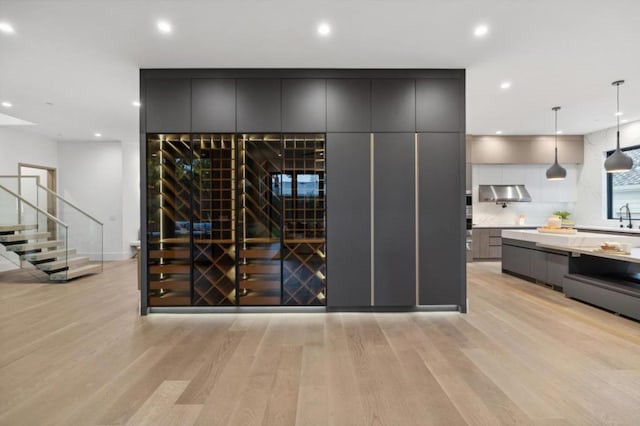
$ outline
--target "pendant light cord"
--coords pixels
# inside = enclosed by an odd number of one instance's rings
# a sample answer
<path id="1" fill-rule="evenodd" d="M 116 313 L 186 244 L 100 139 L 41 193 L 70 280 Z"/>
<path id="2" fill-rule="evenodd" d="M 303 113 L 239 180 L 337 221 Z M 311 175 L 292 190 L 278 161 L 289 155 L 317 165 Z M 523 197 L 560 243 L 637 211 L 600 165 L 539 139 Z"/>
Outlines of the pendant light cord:
<path id="1" fill-rule="evenodd" d="M 620 82 L 617 82 L 616 86 L 617 90 L 617 104 L 616 109 L 617 129 L 617 149 L 620 150 L 620 132 L 619 128 L 620 120 L 619 96 L 619 92 Z"/>

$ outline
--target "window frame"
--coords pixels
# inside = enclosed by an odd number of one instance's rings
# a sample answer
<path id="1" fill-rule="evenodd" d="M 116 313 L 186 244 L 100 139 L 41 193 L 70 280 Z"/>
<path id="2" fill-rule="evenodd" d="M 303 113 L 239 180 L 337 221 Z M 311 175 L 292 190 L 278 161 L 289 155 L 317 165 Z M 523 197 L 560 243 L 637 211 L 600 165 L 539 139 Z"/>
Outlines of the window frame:
<path id="1" fill-rule="evenodd" d="M 614 215 L 614 211 L 612 203 L 613 193 L 613 177 L 614 173 L 606 173 L 606 197 L 607 215 L 607 219 L 611 219 L 616 220 L 620 218 L 615 216 Z M 640 145 L 635 145 L 627 147 L 621 148 L 621 151 L 625 151 L 640 150 Z M 605 159 L 609 157 L 616 150 L 607 150 Z M 632 214 L 632 219 L 638 219 L 638 217 L 634 218 Z"/>

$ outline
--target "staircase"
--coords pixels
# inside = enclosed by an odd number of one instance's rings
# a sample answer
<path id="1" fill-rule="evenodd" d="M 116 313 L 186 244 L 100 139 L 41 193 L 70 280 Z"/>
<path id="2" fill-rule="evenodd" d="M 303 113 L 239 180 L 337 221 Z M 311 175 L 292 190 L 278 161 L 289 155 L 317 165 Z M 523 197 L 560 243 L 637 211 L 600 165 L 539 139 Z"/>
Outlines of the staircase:
<path id="1" fill-rule="evenodd" d="M 4 257 L 21 268 L 32 266 L 46 274 L 50 282 L 65 282 L 69 280 L 102 271 L 102 224 L 65 200 L 58 195 L 35 183 L 35 190 L 43 193 L 33 203 L 7 187 L 6 182 L 0 182 L 0 246 L 5 250 L 0 250 L 0 255 Z M 59 212 L 73 222 L 71 226 L 51 214 L 46 210 Z M 69 242 L 76 245 L 71 248 Z"/>

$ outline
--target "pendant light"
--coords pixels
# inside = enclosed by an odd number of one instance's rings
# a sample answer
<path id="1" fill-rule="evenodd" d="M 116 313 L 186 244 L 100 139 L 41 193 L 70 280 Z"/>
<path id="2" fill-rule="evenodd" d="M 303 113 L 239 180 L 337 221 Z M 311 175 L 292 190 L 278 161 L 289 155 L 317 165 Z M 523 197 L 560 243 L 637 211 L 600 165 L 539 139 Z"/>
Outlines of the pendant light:
<path id="1" fill-rule="evenodd" d="M 567 174 L 566 169 L 561 166 L 558 162 L 558 145 L 557 140 L 558 136 L 557 119 L 558 110 L 561 109 L 560 105 L 552 108 L 555 114 L 555 160 L 553 164 L 547 169 L 546 174 L 546 178 L 549 180 L 564 180 Z"/>
<path id="2" fill-rule="evenodd" d="M 620 146 L 620 131 L 619 127 L 620 121 L 619 96 L 619 86 L 624 83 L 624 80 L 613 81 L 612 85 L 615 85 L 617 89 L 617 107 L 616 111 L 617 123 L 616 141 L 617 141 L 616 149 L 605 161 L 604 166 L 607 173 L 625 172 L 631 170 L 633 166 L 633 159 L 621 151 Z"/>

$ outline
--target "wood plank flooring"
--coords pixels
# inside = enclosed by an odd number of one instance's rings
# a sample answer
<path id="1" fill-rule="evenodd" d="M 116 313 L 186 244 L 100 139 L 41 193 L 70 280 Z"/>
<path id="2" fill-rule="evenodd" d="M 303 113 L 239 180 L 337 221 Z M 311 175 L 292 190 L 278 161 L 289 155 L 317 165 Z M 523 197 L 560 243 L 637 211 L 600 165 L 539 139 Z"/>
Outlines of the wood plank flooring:
<path id="1" fill-rule="evenodd" d="M 0 425 L 396 425 L 481 425 L 504 424 L 547 425 L 637 425 L 640 418 L 640 323 L 566 298 L 558 291 L 501 274 L 497 263 L 476 263 L 469 265 L 469 313 L 410 313 L 210 314 L 137 316 L 136 260 L 107 263 L 104 273 L 65 284 L 37 283 L 38 276 L 28 272 L 0 272 Z"/>

